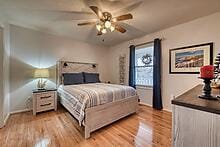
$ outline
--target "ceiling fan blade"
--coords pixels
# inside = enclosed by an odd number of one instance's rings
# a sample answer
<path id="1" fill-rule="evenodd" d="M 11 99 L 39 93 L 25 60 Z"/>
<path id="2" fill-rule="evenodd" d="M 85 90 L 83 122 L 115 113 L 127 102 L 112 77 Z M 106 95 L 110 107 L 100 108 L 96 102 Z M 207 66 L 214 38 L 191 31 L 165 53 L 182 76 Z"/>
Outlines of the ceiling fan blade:
<path id="1" fill-rule="evenodd" d="M 115 30 L 120 31 L 118 32 L 125 33 L 126 31 L 126 29 L 125 29 L 121 26 L 117 24 L 115 24 Z"/>
<path id="2" fill-rule="evenodd" d="M 114 22 L 118 21 L 122 21 L 130 19 L 133 19 L 133 15 L 129 13 L 129 14 L 122 15 L 114 18 L 111 20 Z"/>
<path id="3" fill-rule="evenodd" d="M 144 31 L 137 28 L 133 26 L 123 22 L 120 22 L 120 25 L 124 27 L 125 28 L 126 28 L 128 34 L 136 37 L 137 37 L 143 36 L 147 33 L 145 32 Z"/>
<path id="4" fill-rule="evenodd" d="M 63 21 L 69 20 L 67 21 L 74 20 L 83 20 L 92 19 L 96 19 L 95 15 L 90 10 L 89 8 L 89 11 L 78 11 L 66 10 L 62 10 L 46 9 L 40 9 L 32 8 L 34 9 L 26 8 L 22 8 L 22 10 L 29 11 L 34 14 L 39 15 L 45 14 L 44 15 L 49 17 L 50 16 L 55 17 L 53 18 L 57 18 L 53 20 L 56 21 L 60 21 L 65 20 Z"/>
<path id="5" fill-rule="evenodd" d="M 94 6 L 90 6 L 90 7 L 95 14 L 101 19 L 103 18 L 103 13 L 102 12 L 98 7 Z"/>
<path id="6" fill-rule="evenodd" d="M 81 15 L 79 14 L 83 15 L 81 14 L 88 15 L 93 15 L 93 13 L 89 11 L 85 10 L 87 11 L 79 11 L 65 10 L 60 10 L 46 9 L 37 9 L 23 8 L 24 10 L 28 10 L 36 12 L 52 13 L 59 14 L 65 14 L 63 15 L 68 14 L 73 14 L 78 15 L 76 14 Z"/>
<path id="7" fill-rule="evenodd" d="M 96 22 L 82 22 L 84 23 L 80 23 L 76 24 L 79 26 L 90 25 L 96 24 Z"/>

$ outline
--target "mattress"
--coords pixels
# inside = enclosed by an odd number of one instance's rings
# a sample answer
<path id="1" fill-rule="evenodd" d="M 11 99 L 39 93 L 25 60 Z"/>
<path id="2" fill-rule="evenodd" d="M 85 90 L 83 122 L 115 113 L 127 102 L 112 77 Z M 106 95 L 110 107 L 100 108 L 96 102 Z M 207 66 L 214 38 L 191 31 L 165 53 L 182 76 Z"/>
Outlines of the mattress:
<path id="1" fill-rule="evenodd" d="M 58 89 L 58 95 L 59 95 L 61 99 L 60 100 L 61 104 L 65 105 L 74 117 L 78 120 L 80 125 L 84 119 L 85 113 L 85 109 L 108 103 L 117 101 L 126 98 L 132 97 L 137 95 L 136 90 L 133 88 L 128 86 L 112 84 L 97 83 L 93 83 L 91 84 L 67 85 L 67 86 L 60 85 Z"/>

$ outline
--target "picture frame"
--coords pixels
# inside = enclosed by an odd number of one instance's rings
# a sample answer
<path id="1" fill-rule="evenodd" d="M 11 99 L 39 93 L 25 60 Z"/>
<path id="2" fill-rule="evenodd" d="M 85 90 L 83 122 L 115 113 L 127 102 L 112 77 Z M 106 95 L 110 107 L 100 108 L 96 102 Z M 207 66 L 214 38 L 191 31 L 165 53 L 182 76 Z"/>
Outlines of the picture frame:
<path id="1" fill-rule="evenodd" d="M 172 74 L 199 74 L 200 70 L 200 67 L 206 65 L 212 65 L 213 63 L 213 42 L 209 43 L 208 43 L 190 46 L 183 47 L 172 49 L 169 50 L 169 73 Z"/>

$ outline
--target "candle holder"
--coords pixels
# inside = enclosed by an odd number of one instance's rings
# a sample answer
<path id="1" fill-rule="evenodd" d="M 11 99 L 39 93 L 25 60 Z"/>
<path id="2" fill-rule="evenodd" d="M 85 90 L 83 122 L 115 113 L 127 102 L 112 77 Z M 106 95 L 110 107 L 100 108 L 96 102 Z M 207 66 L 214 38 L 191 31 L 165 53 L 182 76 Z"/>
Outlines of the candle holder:
<path id="1" fill-rule="evenodd" d="M 203 88 L 203 95 L 201 95 L 198 97 L 202 99 L 213 100 L 218 100 L 218 98 L 211 95 L 211 89 L 212 91 L 211 84 L 211 80 L 215 79 L 213 78 L 204 78 L 200 77 L 198 78 L 203 79 L 203 81 L 205 84 Z"/>

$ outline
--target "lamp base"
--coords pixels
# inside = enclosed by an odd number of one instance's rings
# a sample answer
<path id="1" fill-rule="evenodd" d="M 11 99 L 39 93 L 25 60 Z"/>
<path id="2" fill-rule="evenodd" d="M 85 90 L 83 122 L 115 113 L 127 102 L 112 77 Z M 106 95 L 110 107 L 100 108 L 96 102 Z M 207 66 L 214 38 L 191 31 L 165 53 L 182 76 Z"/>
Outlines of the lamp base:
<path id="1" fill-rule="evenodd" d="M 211 80 L 214 78 L 200 78 L 203 79 L 204 84 L 205 84 L 203 88 L 203 95 L 199 96 L 198 97 L 202 99 L 211 100 L 218 100 L 217 97 L 212 96 L 211 93 L 212 90 L 211 85 Z"/>
<path id="2" fill-rule="evenodd" d="M 46 84 L 47 81 L 45 80 L 44 82 L 41 78 L 38 82 L 37 86 L 38 90 L 45 90 Z"/>

